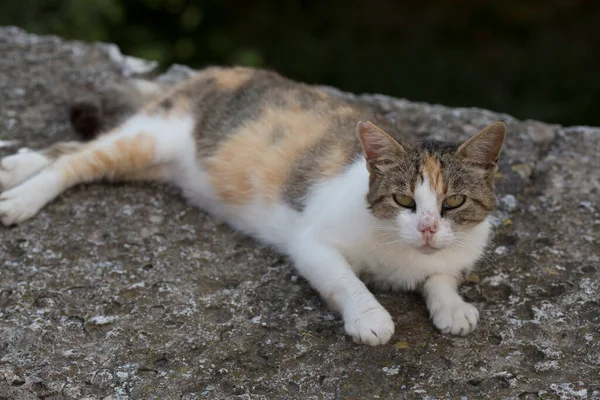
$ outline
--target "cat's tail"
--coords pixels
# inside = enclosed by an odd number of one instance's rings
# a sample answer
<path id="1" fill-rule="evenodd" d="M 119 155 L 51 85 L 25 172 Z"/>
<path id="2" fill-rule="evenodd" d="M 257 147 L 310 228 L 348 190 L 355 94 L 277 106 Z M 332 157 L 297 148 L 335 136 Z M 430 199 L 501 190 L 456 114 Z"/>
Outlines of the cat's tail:
<path id="1" fill-rule="evenodd" d="M 141 109 L 143 105 L 157 98 L 162 92 L 163 88 L 161 84 L 145 80 L 135 79 L 122 82 L 112 83 L 101 88 L 91 85 L 74 89 L 70 95 L 69 104 L 69 119 L 74 130 L 85 140 L 90 140 L 105 132 L 117 126 L 129 117 Z"/>

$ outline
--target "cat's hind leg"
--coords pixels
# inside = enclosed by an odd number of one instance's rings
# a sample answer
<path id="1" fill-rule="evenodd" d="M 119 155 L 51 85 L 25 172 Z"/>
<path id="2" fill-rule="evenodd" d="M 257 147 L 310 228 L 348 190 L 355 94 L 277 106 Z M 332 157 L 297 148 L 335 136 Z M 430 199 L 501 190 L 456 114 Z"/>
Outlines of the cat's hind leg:
<path id="1" fill-rule="evenodd" d="M 70 149 L 65 146 L 59 151 L 60 146 L 54 148 L 56 154 L 51 153 L 52 148 L 34 154 L 40 155 L 34 165 L 24 162 L 19 162 L 19 158 L 9 159 L 7 166 L 3 165 L 10 174 L 1 179 L 7 182 L 11 188 L 0 195 L 0 218 L 4 226 L 19 223 L 35 215 L 40 209 L 70 187 L 82 183 L 104 179 L 113 180 L 162 180 L 166 179 L 173 164 L 185 157 L 196 148 L 192 138 L 193 120 L 190 116 L 176 117 L 155 116 L 142 114 L 133 117 L 118 128 L 89 143 L 73 145 Z M 45 166 L 41 157 L 45 157 L 47 163 Z"/>

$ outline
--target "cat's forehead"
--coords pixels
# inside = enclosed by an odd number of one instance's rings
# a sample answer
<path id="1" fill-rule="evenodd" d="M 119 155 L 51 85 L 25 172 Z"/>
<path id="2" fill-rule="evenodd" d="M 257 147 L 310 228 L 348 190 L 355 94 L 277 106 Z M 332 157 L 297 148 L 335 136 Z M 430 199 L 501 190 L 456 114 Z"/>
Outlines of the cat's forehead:
<path id="1" fill-rule="evenodd" d="M 444 172 L 448 169 L 453 169 L 460 166 L 462 163 L 460 159 L 456 154 L 459 145 L 454 143 L 431 140 L 421 142 L 415 147 L 412 150 L 411 158 L 413 163 L 415 163 L 415 169 L 422 181 L 425 173 L 431 178 L 438 175 L 444 177 Z"/>
<path id="2" fill-rule="evenodd" d="M 450 143 L 446 143 L 440 142 L 441 146 L 434 149 L 429 148 L 421 151 L 419 159 L 419 179 L 422 183 L 426 179 L 434 192 L 439 195 L 443 195 L 450 190 L 465 189 L 465 185 L 470 182 L 474 183 L 480 179 L 479 172 L 470 167 L 459 157 L 456 154 L 457 145 Z"/>
<path id="3" fill-rule="evenodd" d="M 469 177 L 473 172 L 464 163 L 456 153 L 460 145 L 455 143 L 432 140 L 429 140 L 420 142 L 398 158 L 398 168 L 390 171 L 393 176 L 389 176 L 390 181 L 406 188 L 406 184 L 410 184 L 410 189 L 413 190 L 417 184 L 427 181 L 435 193 L 441 195 L 447 192 L 449 187 L 462 186 L 465 182 L 470 180 Z"/>

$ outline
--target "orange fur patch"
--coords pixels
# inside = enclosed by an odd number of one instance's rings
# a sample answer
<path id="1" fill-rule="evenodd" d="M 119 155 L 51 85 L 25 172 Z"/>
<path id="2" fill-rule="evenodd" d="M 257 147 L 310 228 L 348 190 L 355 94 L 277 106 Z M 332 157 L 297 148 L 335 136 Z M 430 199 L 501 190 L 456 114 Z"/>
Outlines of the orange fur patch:
<path id="1" fill-rule="evenodd" d="M 423 171 L 429 179 L 432 190 L 441 195 L 444 191 L 443 171 L 440 163 L 438 159 L 428 153 L 424 153 L 423 158 Z"/>
<path id="2" fill-rule="evenodd" d="M 218 89 L 225 90 L 229 90 L 236 89 L 240 87 L 250 80 L 254 74 L 253 70 L 249 68 L 239 67 L 233 68 L 218 68 L 213 71 L 211 75 L 215 80 L 216 85 Z"/>
<path id="3" fill-rule="evenodd" d="M 118 173 L 115 177 L 114 175 L 114 180 L 119 181 L 150 181 L 161 182 L 166 181 L 167 177 L 167 170 L 165 165 L 154 165 L 144 168 L 123 173 Z"/>
<path id="4" fill-rule="evenodd" d="M 320 176 L 326 178 L 331 178 L 336 176 L 340 174 L 343 170 L 346 162 L 350 153 L 349 148 L 340 146 L 328 149 L 327 156 L 319 162 L 319 168 Z"/>
<path id="5" fill-rule="evenodd" d="M 259 118 L 246 124 L 228 140 L 223 143 L 214 155 L 207 160 L 207 168 L 211 182 L 220 198 L 225 202 L 232 205 L 245 205 L 257 197 L 268 203 L 281 199 L 282 190 L 294 162 L 306 152 L 318 144 L 328 130 L 330 118 L 325 118 L 315 112 L 294 110 L 294 106 L 285 109 L 267 108 Z M 340 152 L 332 152 L 331 156 L 324 160 L 323 168 L 330 174 L 342 169 L 343 158 Z M 277 141 L 273 141 L 273 126 L 282 129 L 284 133 Z M 337 110 L 341 113 L 353 112 L 351 108 Z"/>
<path id="6" fill-rule="evenodd" d="M 148 167 L 152 162 L 155 151 L 155 141 L 151 135 L 142 132 L 134 136 L 121 138 L 101 144 L 97 143 L 73 154 L 60 159 L 54 166 L 59 169 L 60 176 L 64 187 L 69 187 L 77 183 L 96 180 L 102 178 L 111 178 L 135 173 Z"/>
<path id="7" fill-rule="evenodd" d="M 314 89 L 314 93 L 316 93 L 318 97 L 319 100 L 326 100 L 330 97 L 329 96 L 324 90 L 320 89 Z"/>

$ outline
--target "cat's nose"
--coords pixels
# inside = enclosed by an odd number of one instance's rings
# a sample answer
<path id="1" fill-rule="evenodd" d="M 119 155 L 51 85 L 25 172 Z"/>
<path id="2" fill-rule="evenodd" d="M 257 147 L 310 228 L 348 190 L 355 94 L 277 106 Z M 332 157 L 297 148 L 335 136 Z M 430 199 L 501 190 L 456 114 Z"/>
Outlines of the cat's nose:
<path id="1" fill-rule="evenodd" d="M 432 242 L 434 236 L 437 231 L 437 224 L 436 222 L 434 223 L 423 223 L 419 224 L 418 228 L 425 243 L 429 243 Z"/>
<path id="2" fill-rule="evenodd" d="M 437 222 L 433 222 L 427 221 L 429 222 L 425 222 L 419 223 L 418 228 L 420 232 L 424 235 L 427 234 L 432 235 L 436 233 L 437 231 L 438 226 Z"/>

